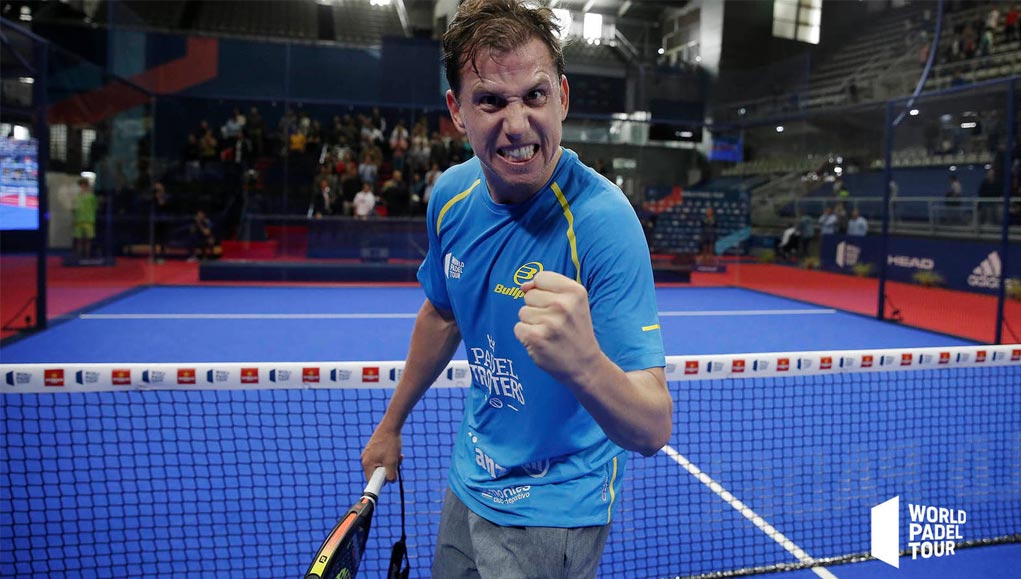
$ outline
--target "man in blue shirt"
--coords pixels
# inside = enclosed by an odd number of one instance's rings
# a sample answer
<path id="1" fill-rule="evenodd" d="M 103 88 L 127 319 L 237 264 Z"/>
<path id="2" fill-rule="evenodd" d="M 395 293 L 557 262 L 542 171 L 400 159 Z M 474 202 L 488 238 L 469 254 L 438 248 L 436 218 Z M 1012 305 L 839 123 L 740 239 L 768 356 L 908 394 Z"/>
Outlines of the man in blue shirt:
<path id="1" fill-rule="evenodd" d="M 443 173 L 435 185 L 426 218 L 431 246 L 418 274 L 427 298 L 417 317 L 404 372 L 386 412 L 362 454 L 366 473 L 385 465 L 392 481 L 401 453 L 400 430 L 416 402 L 444 368 L 463 339 L 472 373 L 465 412 L 455 446 L 432 574 L 436 577 L 594 577 L 619 493 L 628 449 L 651 455 L 665 444 L 671 432 L 672 406 L 663 371 L 665 363 L 648 250 L 641 225 L 622 192 L 559 145 L 570 94 L 551 10 L 529 8 L 516 0 L 467 0 L 461 4 L 442 42 L 450 90 L 445 97 L 454 125 L 468 137 L 476 157 Z"/>

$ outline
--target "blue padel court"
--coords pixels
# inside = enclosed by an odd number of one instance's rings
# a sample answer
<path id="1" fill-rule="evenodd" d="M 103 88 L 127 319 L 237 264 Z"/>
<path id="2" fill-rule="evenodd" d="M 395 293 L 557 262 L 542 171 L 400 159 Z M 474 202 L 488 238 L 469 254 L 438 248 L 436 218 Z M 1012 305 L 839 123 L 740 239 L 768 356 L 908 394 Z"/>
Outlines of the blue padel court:
<path id="1" fill-rule="evenodd" d="M 151 362 L 212 361 L 224 362 L 404 360 L 415 316 L 425 297 L 419 287 L 377 287 L 349 288 L 171 287 L 163 286 L 139 290 L 74 316 L 44 332 L 0 349 L 2 363 L 77 362 Z M 657 293 L 666 355 L 680 355 L 965 345 L 971 342 L 739 288 L 658 288 Z M 463 346 L 454 358 L 464 358 Z"/>
<path id="2" fill-rule="evenodd" d="M 358 454 L 387 405 L 398 370 L 386 361 L 402 360 L 423 294 L 418 287 L 154 287 L 122 295 L 0 349 L 4 452 L 0 470 L 0 576 L 29 576 L 44 568 L 51 577 L 301 577 L 323 538 L 365 485 Z M 675 433 L 664 450 L 649 458 L 630 456 L 599 576 L 653 578 L 743 575 L 801 567 L 782 576 L 833 578 L 1014 577 L 1021 553 L 1021 429 L 1021 364 L 738 378 L 670 379 Z M 903 365 L 906 353 L 943 349 L 960 359 L 981 347 L 962 340 L 747 290 L 727 288 L 657 288 L 666 353 L 681 375 L 690 359 L 699 371 L 720 367 L 719 355 L 745 354 L 750 364 L 791 360 L 792 365 L 824 359 L 861 364 L 861 350 L 876 350 L 877 362 Z M 412 577 L 428 577 L 452 440 L 461 421 L 464 392 L 448 369 L 445 382 L 429 390 L 404 428 L 404 465 Z M 1004 542 L 1008 544 L 961 548 L 952 556 L 911 558 L 909 504 L 923 504 L 968 512 L 957 543 Z M 391 544 L 400 536 L 400 505 L 396 484 L 383 489 L 360 577 L 384 577 Z M 897 495 L 903 503 L 899 535 L 900 569 L 879 561 L 848 562 L 869 556 L 871 508 Z M 215 386 L 236 364 L 262 378 L 255 387 Z M 17 392 L 35 364 L 41 364 L 48 382 L 46 392 Z M 73 390 L 104 378 L 103 371 L 136 386 L 103 391 Z M 314 377 L 314 387 L 276 388 L 296 373 Z M 987 353 L 992 362 L 1016 351 L 1002 346 Z M 166 375 L 185 387 L 155 387 Z"/>

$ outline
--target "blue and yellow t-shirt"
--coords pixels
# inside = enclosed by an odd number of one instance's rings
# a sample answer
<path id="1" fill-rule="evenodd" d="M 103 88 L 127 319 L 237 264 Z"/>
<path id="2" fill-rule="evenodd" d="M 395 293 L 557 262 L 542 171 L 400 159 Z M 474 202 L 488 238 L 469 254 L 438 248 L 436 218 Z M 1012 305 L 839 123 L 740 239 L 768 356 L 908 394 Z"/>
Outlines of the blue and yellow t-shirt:
<path id="1" fill-rule="evenodd" d="M 477 157 L 444 172 L 435 186 L 428 210 L 429 252 L 417 275 L 431 304 L 440 309 L 453 312 L 462 336 L 472 374 L 463 421 L 454 447 L 449 482 L 452 490 L 473 512 L 499 525 L 572 527 L 608 524 L 619 492 L 627 453 L 612 442 L 570 391 L 533 363 L 513 331 L 523 304 L 521 285 L 543 270 L 555 271 L 580 282 L 588 291 L 595 334 L 604 353 L 626 372 L 665 365 L 649 252 L 641 226 L 627 199 L 618 188 L 579 161 L 575 153 L 565 148 L 550 182 L 525 203 L 503 205 L 493 202 Z"/>

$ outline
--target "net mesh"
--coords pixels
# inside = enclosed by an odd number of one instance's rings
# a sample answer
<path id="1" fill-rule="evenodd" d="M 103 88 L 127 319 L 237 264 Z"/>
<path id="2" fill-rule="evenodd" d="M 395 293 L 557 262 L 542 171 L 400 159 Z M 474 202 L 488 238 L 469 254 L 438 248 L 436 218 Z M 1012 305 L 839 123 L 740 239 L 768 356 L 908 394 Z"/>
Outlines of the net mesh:
<path id="1" fill-rule="evenodd" d="M 669 386 L 675 403 L 674 433 L 667 448 L 653 457 L 631 456 L 599 576 L 674 577 L 747 573 L 750 569 L 798 567 L 858 557 L 868 553 L 870 508 L 896 495 L 904 502 L 966 510 L 959 544 L 1020 539 L 1021 520 L 1021 364 L 823 373 L 817 366 L 801 375 L 734 378 L 735 360 L 671 360 Z M 0 577 L 51 575 L 104 578 L 132 577 L 153 572 L 163 578 L 238 575 L 268 577 L 301 576 L 325 536 L 365 486 L 358 455 L 392 394 L 392 387 L 155 389 L 145 382 L 122 390 L 72 391 L 81 375 L 69 368 L 62 392 L 54 383 L 31 392 L 18 390 L 33 369 L 4 368 L 0 484 Z M 404 428 L 404 445 L 409 554 L 414 576 L 428 576 L 446 481 L 450 449 L 463 408 L 463 388 L 430 388 Z M 389 547 L 400 538 L 399 499 L 395 485 L 382 491 L 360 576 L 385 576 Z M 765 362 L 748 355 L 748 373 L 761 364 L 774 374 L 785 360 L 795 367 L 810 356 L 795 354 Z M 714 368 L 726 377 L 689 381 L 693 368 L 701 379 Z M 907 550 L 907 525 L 902 525 L 900 546 Z M 1021 361 L 1021 349 L 1004 350 Z"/>

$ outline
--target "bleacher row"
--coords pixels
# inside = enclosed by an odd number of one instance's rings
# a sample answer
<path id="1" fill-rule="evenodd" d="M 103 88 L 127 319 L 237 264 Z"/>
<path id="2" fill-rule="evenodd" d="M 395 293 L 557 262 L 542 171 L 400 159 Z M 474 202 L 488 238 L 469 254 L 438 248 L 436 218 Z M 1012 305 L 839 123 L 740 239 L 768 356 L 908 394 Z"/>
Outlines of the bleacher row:
<path id="1" fill-rule="evenodd" d="M 897 197 L 893 204 L 893 218 L 898 221 L 928 221 L 933 218 L 932 210 L 944 211 L 948 205 L 942 200 L 950 187 L 950 175 L 956 176 L 960 182 L 964 201 L 976 198 L 986 173 L 982 165 L 959 166 L 954 172 L 949 172 L 945 166 L 902 168 L 892 171 L 892 177 L 898 188 Z M 885 193 L 884 171 L 868 171 L 844 175 L 843 182 L 850 196 L 839 200 L 848 212 L 857 207 L 867 219 L 876 220 L 882 217 L 882 199 Z M 836 203 L 832 183 L 822 183 L 798 200 L 798 206 L 812 215 L 817 215 L 823 207 Z M 780 209 L 780 216 L 793 217 L 796 213 L 793 203 Z M 960 209 L 970 209 L 971 204 L 962 204 Z"/>
<path id="2" fill-rule="evenodd" d="M 794 172 L 805 173 L 816 169 L 821 165 L 820 157 L 773 157 L 755 160 L 736 164 L 723 170 L 721 174 L 725 177 L 767 175 Z"/>
<path id="3" fill-rule="evenodd" d="M 961 152 L 946 154 L 929 154 L 924 147 L 912 147 L 906 149 L 894 151 L 891 156 L 892 166 L 896 168 L 909 167 L 943 167 L 975 164 L 982 165 L 993 163 L 993 153 L 987 151 L 975 152 Z M 870 169 L 881 169 L 884 164 L 884 159 L 874 159 L 870 164 Z"/>
<path id="4" fill-rule="evenodd" d="M 705 216 L 707 207 L 712 207 L 715 213 L 716 227 L 717 253 L 743 253 L 744 246 L 724 247 L 719 241 L 734 233 L 749 227 L 749 206 L 746 200 L 739 201 L 716 199 L 690 198 L 658 215 L 651 241 L 653 251 L 664 251 L 695 254 L 700 253 L 703 233 L 702 223 Z"/>

